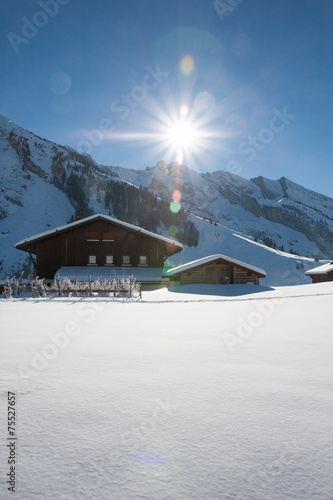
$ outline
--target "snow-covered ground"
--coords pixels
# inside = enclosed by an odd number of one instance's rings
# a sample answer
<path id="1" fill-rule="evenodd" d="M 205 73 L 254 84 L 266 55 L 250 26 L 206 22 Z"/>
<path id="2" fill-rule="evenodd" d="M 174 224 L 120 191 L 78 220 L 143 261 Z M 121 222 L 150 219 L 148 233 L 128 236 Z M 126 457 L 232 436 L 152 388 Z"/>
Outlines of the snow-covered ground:
<path id="1" fill-rule="evenodd" d="M 92 298 L 16 299 L 0 300 L 1 333 L 0 366 L 0 464 L 0 498 L 34 499 L 183 500 L 285 500 L 328 500 L 333 498 L 332 472 L 333 454 L 332 416 L 333 412 L 333 341 L 331 311 L 333 295 L 333 283 L 274 288 L 241 285 L 237 286 L 202 285 L 143 292 L 143 300 Z M 8 456 L 7 411 L 7 391 L 15 392 L 18 422 L 16 448 L 16 494 L 7 491 Z"/>

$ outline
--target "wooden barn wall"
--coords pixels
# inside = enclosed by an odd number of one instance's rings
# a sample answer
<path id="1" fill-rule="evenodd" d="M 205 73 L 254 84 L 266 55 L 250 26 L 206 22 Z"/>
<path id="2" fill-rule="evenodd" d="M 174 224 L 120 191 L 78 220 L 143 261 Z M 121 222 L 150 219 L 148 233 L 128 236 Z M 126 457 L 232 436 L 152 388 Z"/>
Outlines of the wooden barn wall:
<path id="1" fill-rule="evenodd" d="M 41 278 L 45 278 L 49 279 L 54 277 L 55 272 L 62 266 L 65 256 L 65 248 L 62 241 L 59 237 L 60 236 L 41 242 L 37 243 L 36 264 L 36 275 Z"/>
<path id="2" fill-rule="evenodd" d="M 259 278 L 257 274 L 251 271 L 222 262 L 223 263 L 213 263 L 186 271 L 184 271 L 177 276 L 174 277 L 175 280 L 179 280 L 181 285 L 201 283 L 210 284 L 224 284 L 229 283 L 243 284 L 250 283 L 259 284 Z"/>
<path id="3" fill-rule="evenodd" d="M 259 284 L 259 278 L 257 274 L 253 272 L 236 266 L 235 273 L 235 283 L 238 284 L 243 284 L 250 283 Z"/>
<path id="4" fill-rule="evenodd" d="M 123 255 L 129 256 L 131 266 L 140 266 L 140 256 L 147 256 L 147 267 L 163 267 L 165 258 L 165 243 L 154 240 L 142 235 L 104 221 L 95 221 L 87 225 L 81 226 L 39 242 L 37 246 L 37 275 L 41 277 L 52 278 L 57 270 L 63 266 L 88 266 L 88 255 L 96 255 L 96 266 L 105 266 L 107 255 L 113 256 L 113 262 L 115 266 L 121 266 Z"/>
<path id="5" fill-rule="evenodd" d="M 197 268 L 190 271 L 186 271 L 181 274 L 180 279 L 180 283 L 181 285 L 190 284 L 203 283 L 204 281 L 204 269 L 202 266 L 201 268 Z"/>
<path id="6" fill-rule="evenodd" d="M 332 273 L 324 274 L 319 274 L 313 275 L 311 276 L 313 284 L 314 283 L 318 283 L 330 281 L 333 281 L 333 271 Z"/>
<path id="7" fill-rule="evenodd" d="M 205 283 L 210 284 L 218 284 L 233 283 L 233 266 L 222 261 L 216 263 L 208 264 L 205 268 Z"/>

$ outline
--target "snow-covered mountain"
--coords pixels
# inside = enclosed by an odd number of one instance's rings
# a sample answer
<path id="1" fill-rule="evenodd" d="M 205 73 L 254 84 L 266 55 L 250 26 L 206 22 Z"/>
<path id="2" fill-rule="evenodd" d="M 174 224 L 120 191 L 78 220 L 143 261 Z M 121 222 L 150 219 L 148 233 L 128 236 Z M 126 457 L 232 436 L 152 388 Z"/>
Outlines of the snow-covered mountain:
<path id="1" fill-rule="evenodd" d="M 200 174 L 190 168 L 160 161 L 156 166 L 140 170 L 131 170 L 119 167 L 98 165 L 90 156 L 80 154 L 70 147 L 60 146 L 23 129 L 4 116 L 0 116 L 0 277 L 14 272 L 28 261 L 25 253 L 14 250 L 14 244 L 23 238 L 63 224 L 76 214 L 84 216 L 94 212 L 107 213 L 166 235 L 170 233 L 185 243 L 185 250 L 172 259 L 173 264 L 179 264 L 215 253 L 223 253 L 265 269 L 268 275 L 264 284 L 297 284 L 310 281 L 303 275 L 306 270 L 317 265 L 313 257 L 319 255 L 324 259 L 333 258 L 333 199 L 311 191 L 283 177 L 275 181 L 260 177 L 248 180 L 228 172 L 220 171 Z M 183 207 L 177 216 L 169 211 L 169 204 L 174 199 L 174 212 Z"/>
<path id="2" fill-rule="evenodd" d="M 308 254 L 315 251 L 323 255 L 329 256 L 333 254 L 333 199 L 327 197 L 306 189 L 284 177 L 275 181 L 260 177 L 248 180 L 228 172 L 222 171 L 200 174 L 186 167 L 179 168 L 176 163 L 169 165 L 162 161 L 153 168 L 148 168 L 144 171 L 114 168 L 110 170 L 130 182 L 143 185 L 156 191 L 171 193 L 178 185 L 181 191 L 183 203 L 190 208 L 191 212 L 201 217 L 204 215 L 229 227 L 234 228 L 251 235 L 260 235 L 264 233 L 276 241 L 278 246 L 283 244 L 286 249 L 291 249 Z M 290 229 L 302 234 L 311 242 L 316 245 L 308 247 L 290 232 Z M 289 229 L 290 241 L 281 233 L 285 232 L 282 228 L 278 228 L 275 223 Z"/>

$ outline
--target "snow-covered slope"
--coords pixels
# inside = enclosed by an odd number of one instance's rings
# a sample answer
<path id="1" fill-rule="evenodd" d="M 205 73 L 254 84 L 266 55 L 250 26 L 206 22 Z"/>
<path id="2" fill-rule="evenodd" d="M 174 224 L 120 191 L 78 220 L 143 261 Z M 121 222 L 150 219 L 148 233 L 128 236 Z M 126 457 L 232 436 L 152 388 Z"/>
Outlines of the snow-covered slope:
<path id="1" fill-rule="evenodd" d="M 180 264 L 216 253 L 222 253 L 262 268 L 267 272 L 266 283 L 277 284 L 287 283 L 286 276 L 295 275 L 295 282 L 309 282 L 303 272 L 319 264 L 312 261 L 315 254 L 330 260 L 333 253 L 333 200 L 304 188 L 284 178 L 274 181 L 260 177 L 250 180 L 222 171 L 200 174 L 190 168 L 173 163 L 169 165 L 161 161 L 154 167 L 148 167 L 143 170 L 132 170 L 119 167 L 97 165 L 89 156 L 79 154 L 71 148 L 55 144 L 23 129 L 4 116 L 0 114 L 0 278 L 16 272 L 27 259 L 26 254 L 14 249 L 14 244 L 24 238 L 66 223 L 76 213 L 87 215 L 96 212 L 116 215 L 105 208 L 109 181 L 116 182 L 116 189 L 122 185 L 148 188 L 160 198 L 172 201 L 175 190 L 182 207 L 186 209 L 188 219 L 194 223 L 199 233 L 199 245 L 188 247 L 171 261 L 175 264 Z M 164 236 L 168 236 L 168 227 L 161 219 L 158 229 Z M 274 243 L 275 249 L 267 247 L 264 243 L 264 237 Z M 301 257 L 291 255 L 290 251 L 299 253 Z M 128 221 L 138 225 L 137 219 Z M 71 184 L 72 177 L 76 182 Z"/>
<path id="2" fill-rule="evenodd" d="M 0 113 L 0 257 L 0 275 L 15 272 L 27 259 L 27 255 L 14 249 L 14 245 L 20 238 L 20 234 L 24 238 L 56 226 L 64 225 L 76 211 L 64 191 L 58 188 L 55 173 L 53 160 L 56 156 L 63 155 L 65 167 L 68 171 L 72 167 L 82 170 L 86 166 L 82 161 L 94 165 L 93 161 L 88 157 L 72 155 L 70 148 L 64 148 L 49 141 L 36 136 L 20 127 Z"/>
<path id="3" fill-rule="evenodd" d="M 114 168 L 109 169 L 131 183 L 145 186 L 159 193 L 172 194 L 175 189 L 180 189 L 183 203 L 195 214 L 208 217 L 229 227 L 251 235 L 269 235 L 279 245 L 283 245 L 289 252 L 290 248 L 304 255 L 320 254 L 329 257 L 333 252 L 333 199 L 324 196 L 302 187 L 283 177 L 275 182 L 261 177 L 248 180 L 236 175 L 222 171 L 200 174 L 185 166 L 180 167 L 175 163 L 169 165 L 162 161 L 153 168 L 147 168 L 143 171 Z M 300 233 L 306 237 L 307 242 L 301 238 Z"/>
<path id="4" fill-rule="evenodd" d="M 172 257 L 172 262 L 176 265 L 180 265 L 212 254 L 224 252 L 224 254 L 265 270 L 267 274 L 266 278 L 259 280 L 263 285 L 299 285 L 303 283 L 309 283 L 310 279 L 303 273 L 319 264 L 308 257 L 302 257 L 270 248 L 263 244 L 254 241 L 252 237 L 243 234 L 221 224 L 215 225 L 206 220 L 198 219 L 196 223 L 200 233 L 199 247 L 187 247 L 180 253 Z M 305 237 L 301 235 L 305 242 Z"/>

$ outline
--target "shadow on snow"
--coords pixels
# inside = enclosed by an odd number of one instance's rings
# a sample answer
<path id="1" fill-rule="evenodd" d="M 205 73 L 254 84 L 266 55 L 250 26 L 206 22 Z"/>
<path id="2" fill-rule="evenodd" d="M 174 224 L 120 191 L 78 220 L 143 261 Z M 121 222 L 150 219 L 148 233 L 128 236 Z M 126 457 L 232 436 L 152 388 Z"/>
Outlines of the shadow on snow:
<path id="1" fill-rule="evenodd" d="M 174 293 L 184 294 L 205 295 L 218 296 L 231 297 L 249 295 L 256 294 L 262 292 L 268 292 L 276 290 L 272 287 L 259 285 L 234 285 L 202 284 L 192 284 L 190 285 L 179 285 L 174 288 L 169 288 L 169 292 Z"/>

